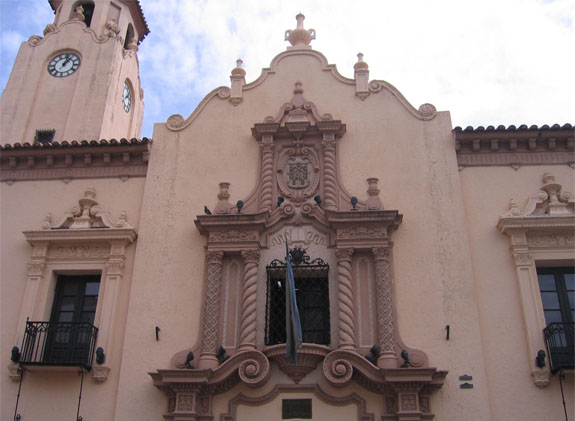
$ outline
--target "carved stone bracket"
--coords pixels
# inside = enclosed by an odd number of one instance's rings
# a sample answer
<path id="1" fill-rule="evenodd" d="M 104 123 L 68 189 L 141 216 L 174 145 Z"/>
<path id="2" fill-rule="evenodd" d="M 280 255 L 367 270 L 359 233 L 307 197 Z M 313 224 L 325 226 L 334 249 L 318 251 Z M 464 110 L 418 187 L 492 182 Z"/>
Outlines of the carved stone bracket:
<path id="1" fill-rule="evenodd" d="M 393 231 L 397 229 L 402 220 L 402 216 L 396 211 L 387 211 L 383 210 L 371 211 L 355 211 L 337 212 L 326 210 L 325 213 L 330 226 L 336 232 L 336 242 L 338 247 L 351 247 L 355 249 L 369 250 L 373 247 L 384 247 L 390 244 L 390 236 Z"/>
<path id="2" fill-rule="evenodd" d="M 431 418 L 428 396 L 431 392 L 442 387 L 447 371 L 439 371 L 434 368 L 399 368 L 389 369 L 377 367 L 356 353 L 344 350 L 336 350 L 329 353 L 323 361 L 323 373 L 328 383 L 336 387 L 343 387 L 347 385 L 353 380 L 368 390 L 386 395 L 386 412 L 390 417 L 383 419 L 408 420 L 421 420 Z"/>
<path id="3" fill-rule="evenodd" d="M 298 365 L 293 365 L 287 362 L 286 357 L 286 348 L 285 344 L 281 344 L 268 347 L 264 349 L 264 353 L 269 359 L 277 364 L 279 368 L 293 380 L 297 384 L 308 374 L 315 369 L 330 351 L 330 348 L 326 346 L 308 343 L 304 343 L 301 348 L 297 350 L 298 358 Z"/>
<path id="4" fill-rule="evenodd" d="M 182 369 L 160 370 L 153 373 L 149 373 L 153 380 L 155 386 L 166 393 L 169 399 L 168 410 L 164 417 L 168 420 L 209 420 L 213 419 L 211 400 L 214 394 L 223 393 L 229 390 L 240 382 L 252 387 L 260 387 L 268 381 L 270 374 L 270 365 L 266 356 L 258 351 L 251 350 L 247 351 L 241 351 L 220 365 L 212 368 L 202 369 Z"/>

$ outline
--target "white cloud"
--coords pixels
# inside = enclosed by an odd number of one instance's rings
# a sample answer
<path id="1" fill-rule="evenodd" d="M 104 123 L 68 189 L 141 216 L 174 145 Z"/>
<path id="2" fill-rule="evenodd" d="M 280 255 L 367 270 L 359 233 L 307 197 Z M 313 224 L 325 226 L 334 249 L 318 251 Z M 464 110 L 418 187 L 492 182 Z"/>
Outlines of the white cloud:
<path id="1" fill-rule="evenodd" d="M 153 123 L 165 121 L 171 114 L 179 113 L 187 117 L 204 96 L 217 86 L 229 84 L 229 75 L 238 57 L 243 58 L 248 82 L 255 80 L 276 55 L 285 50 L 284 30 L 295 28 L 295 15 L 300 11 L 306 15 L 305 27 L 316 29 L 317 38 L 311 45 L 326 56 L 345 77 L 352 77 L 356 54 L 361 51 L 370 66 L 370 78 L 385 80 L 397 87 L 415 107 L 430 101 L 439 109 L 451 111 L 454 125 L 545 124 L 572 122 L 575 115 L 575 56 L 573 52 L 573 0 L 486 0 L 479 2 L 448 0 L 428 1 L 356 0 L 352 2 L 341 0 L 293 0 L 289 1 L 231 0 L 140 0 L 152 33 L 142 43 L 139 54 L 143 88 L 146 92 L 146 110 L 143 135 L 151 136 Z M 5 50 L 14 51 L 15 38 L 22 34 L 20 42 L 41 31 L 52 19 L 52 12 L 47 3 L 33 12 L 20 1 L 0 0 L 2 11 L 9 5 L 20 11 L 7 19 L 3 17 L 3 60 L 10 56 L 10 63 L 2 67 L 0 82 L 7 78 L 13 59 Z"/>

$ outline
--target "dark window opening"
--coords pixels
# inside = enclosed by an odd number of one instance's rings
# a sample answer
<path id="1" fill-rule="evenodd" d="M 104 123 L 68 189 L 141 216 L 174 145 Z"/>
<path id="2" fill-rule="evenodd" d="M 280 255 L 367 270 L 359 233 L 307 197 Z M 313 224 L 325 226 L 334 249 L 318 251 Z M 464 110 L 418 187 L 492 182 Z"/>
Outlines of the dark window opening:
<path id="1" fill-rule="evenodd" d="M 544 335 L 547 345 L 549 358 L 552 372 L 556 372 L 562 369 L 575 369 L 575 344 L 574 331 L 575 309 L 575 267 L 555 267 L 553 268 L 537 268 L 541 298 L 547 326 L 544 330 Z"/>
<path id="2" fill-rule="evenodd" d="M 54 138 L 55 134 L 55 129 L 37 129 L 36 132 L 34 140 L 36 142 L 43 143 L 43 144 L 52 142 Z"/>
<path id="3" fill-rule="evenodd" d="M 289 252 L 292 256 L 292 265 L 294 276 L 297 302 L 301 321 L 303 342 L 329 345 L 330 341 L 329 283 L 329 266 L 322 259 L 316 259 L 310 262 L 310 258 L 300 249 L 295 249 Z M 286 342 L 286 291 L 285 287 L 286 281 L 286 263 L 275 259 L 266 267 L 267 273 L 267 292 L 265 345 L 274 345 Z M 294 257 L 294 253 L 300 252 L 300 256 Z"/>
<path id="4" fill-rule="evenodd" d="M 74 366 L 82 366 L 90 370 L 97 334 L 97 328 L 93 326 L 100 287 L 100 275 L 65 276 L 63 275 L 58 277 L 50 322 L 27 322 L 25 335 L 22 348 L 22 364 L 39 365 Z"/>
<path id="5" fill-rule="evenodd" d="M 92 19 L 94 12 L 95 5 L 91 2 L 79 2 L 74 5 L 72 9 L 72 13 L 75 12 L 75 11 L 78 6 L 82 6 L 83 7 L 84 21 L 87 27 L 90 27 Z"/>
<path id="6" fill-rule="evenodd" d="M 128 46 L 131 42 L 134 37 L 134 30 L 132 25 L 131 22 L 128 26 L 126 33 L 124 44 L 124 49 L 128 49 Z"/>

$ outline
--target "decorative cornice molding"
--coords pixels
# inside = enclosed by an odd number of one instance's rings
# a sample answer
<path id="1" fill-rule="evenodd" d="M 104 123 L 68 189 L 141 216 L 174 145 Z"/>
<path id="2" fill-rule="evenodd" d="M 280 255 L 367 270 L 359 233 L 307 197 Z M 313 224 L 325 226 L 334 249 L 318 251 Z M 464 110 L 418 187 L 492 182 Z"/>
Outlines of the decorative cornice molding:
<path id="1" fill-rule="evenodd" d="M 149 158 L 149 141 L 144 142 L 124 143 L 81 142 L 65 142 L 45 145 L 37 144 L 27 144 L 3 145 L 0 160 L 0 181 L 8 182 L 34 180 L 60 179 L 65 180 L 86 178 L 145 177 Z"/>
<path id="2" fill-rule="evenodd" d="M 575 136 L 572 128 L 557 128 L 551 129 L 526 129 L 506 129 L 502 128 L 487 130 L 453 130 L 454 139 L 459 167 L 476 166 L 510 166 L 516 169 L 523 165 L 539 165 L 550 164 L 575 166 Z"/>
<path id="3" fill-rule="evenodd" d="M 52 230 L 48 231 L 44 230 L 24 231 L 23 233 L 29 243 L 33 245 L 38 242 L 74 242 L 101 241 L 105 242 L 120 241 L 131 243 L 136 239 L 136 232 L 134 228 L 126 229 L 112 229 L 74 230 Z"/>

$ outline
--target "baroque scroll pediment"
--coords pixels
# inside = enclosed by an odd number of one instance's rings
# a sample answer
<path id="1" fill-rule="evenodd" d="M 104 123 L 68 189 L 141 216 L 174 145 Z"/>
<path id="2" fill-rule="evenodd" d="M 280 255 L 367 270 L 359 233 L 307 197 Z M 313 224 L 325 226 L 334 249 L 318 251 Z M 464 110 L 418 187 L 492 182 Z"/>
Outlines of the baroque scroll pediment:
<path id="1" fill-rule="evenodd" d="M 554 176 L 550 173 L 543 174 L 543 186 L 529 197 L 525 206 L 521 210 L 517 205 L 515 201 L 511 198 L 510 205 L 510 210 L 501 218 L 516 217 L 541 216 L 575 216 L 575 199 L 572 193 L 564 190 L 561 184 L 556 181 Z"/>
<path id="2" fill-rule="evenodd" d="M 51 214 L 46 215 L 41 228 L 44 230 L 67 229 L 94 229 L 109 228 L 134 229 L 127 221 L 127 214 L 124 210 L 118 219 L 114 220 L 110 217 L 109 212 L 100 205 L 95 199 L 96 193 L 94 187 L 88 187 L 85 191 L 83 196 L 78 201 L 78 205 L 70 208 L 59 222 L 53 223 Z"/>
<path id="3" fill-rule="evenodd" d="M 333 120 L 332 114 L 321 114 L 316 106 L 313 102 L 306 101 L 303 95 L 302 83 L 298 80 L 293 91 L 294 96 L 291 101 L 283 104 L 275 117 L 269 116 L 264 119 L 264 123 L 278 123 L 282 126 L 298 123 L 303 123 L 314 124 L 320 121 L 328 121 Z"/>

